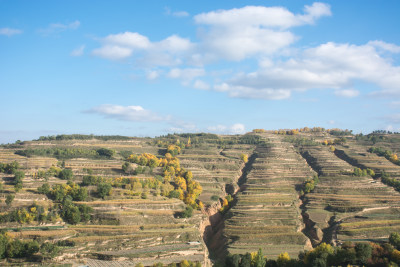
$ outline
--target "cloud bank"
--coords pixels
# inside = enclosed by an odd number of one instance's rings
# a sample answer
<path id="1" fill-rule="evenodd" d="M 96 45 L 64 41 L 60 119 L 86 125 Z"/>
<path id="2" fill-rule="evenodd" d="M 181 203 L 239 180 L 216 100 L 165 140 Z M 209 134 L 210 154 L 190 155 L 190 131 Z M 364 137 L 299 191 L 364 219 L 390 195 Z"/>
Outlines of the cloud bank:
<path id="1" fill-rule="evenodd" d="M 311 5 L 304 6 L 302 13 L 296 14 L 283 7 L 248 6 L 233 9 L 212 11 L 195 15 L 192 19 L 197 27 L 197 40 L 171 35 L 159 41 L 153 41 L 146 36 L 136 32 L 126 32 L 109 35 L 101 39 L 101 46 L 92 51 L 93 55 L 107 59 L 121 61 L 128 59 L 137 65 L 147 69 L 145 77 L 150 80 L 165 78 L 180 80 L 182 85 L 201 90 L 211 90 L 223 93 L 232 98 L 243 98 L 273 100 L 289 99 L 293 94 L 315 89 L 331 90 L 336 97 L 354 98 L 364 94 L 357 86 L 357 82 L 364 82 L 372 85 L 376 88 L 372 95 L 387 96 L 400 96 L 400 67 L 394 64 L 393 55 L 400 52 L 400 46 L 379 40 L 372 40 L 362 45 L 329 42 L 306 48 L 295 48 L 294 45 L 300 37 L 295 35 L 292 30 L 296 27 L 302 27 L 315 24 L 321 19 L 332 15 L 330 6 L 324 3 L 316 2 Z M 235 66 L 244 62 L 251 62 L 247 71 L 233 71 Z M 217 72 L 230 74 L 218 75 Z M 169 15 L 173 14 L 170 10 Z"/>

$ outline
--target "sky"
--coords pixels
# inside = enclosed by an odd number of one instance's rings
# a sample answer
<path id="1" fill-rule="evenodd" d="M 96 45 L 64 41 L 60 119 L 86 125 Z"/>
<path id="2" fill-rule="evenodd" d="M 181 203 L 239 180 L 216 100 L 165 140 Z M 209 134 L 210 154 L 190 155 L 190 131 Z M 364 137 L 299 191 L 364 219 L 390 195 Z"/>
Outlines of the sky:
<path id="1" fill-rule="evenodd" d="M 348 129 L 365 134 L 378 129 L 400 132 L 400 33 L 399 0 L 308 1 L 286 0 L 243 1 L 239 0 L 201 1 L 166 0 L 162 1 L 100 1 L 0 0 L 0 143 L 35 139 L 41 136 L 78 133 L 82 134 L 142 136 L 157 136 L 169 133 L 196 132 L 210 132 L 220 134 L 241 134 L 256 128 L 271 129 L 291 129 L 305 126 Z"/>

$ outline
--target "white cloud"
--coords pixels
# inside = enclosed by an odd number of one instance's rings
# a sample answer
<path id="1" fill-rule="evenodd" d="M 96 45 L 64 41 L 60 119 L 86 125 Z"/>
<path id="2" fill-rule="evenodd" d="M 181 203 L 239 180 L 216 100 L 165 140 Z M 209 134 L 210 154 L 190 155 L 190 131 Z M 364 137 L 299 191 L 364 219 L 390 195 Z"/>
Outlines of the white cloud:
<path id="1" fill-rule="evenodd" d="M 208 90 L 210 89 L 210 85 L 207 83 L 201 80 L 196 80 L 193 85 L 194 88 L 202 90 Z"/>
<path id="2" fill-rule="evenodd" d="M 223 125 L 219 125 L 207 127 L 207 130 L 210 132 L 221 134 L 242 134 L 246 132 L 245 130 L 245 126 L 244 125 L 240 123 L 237 123 L 230 126 Z"/>
<path id="3" fill-rule="evenodd" d="M 360 92 L 357 90 L 349 89 L 345 89 L 343 90 L 335 90 L 334 94 L 341 97 L 352 98 L 358 96 Z"/>
<path id="4" fill-rule="evenodd" d="M 291 28 L 315 23 L 320 18 L 331 15 L 330 5 L 317 2 L 304 7 L 303 13 L 296 14 L 282 7 L 247 6 L 242 8 L 212 11 L 194 16 L 194 20 L 198 27 L 198 42 L 193 42 L 189 39 L 173 35 L 158 41 L 152 41 L 147 37 L 138 33 L 128 32 L 109 35 L 102 39 L 102 46 L 92 51 L 93 55 L 113 60 L 132 58 L 136 65 L 148 69 L 159 68 L 170 78 L 179 79 L 185 87 L 193 81 L 192 86 L 197 89 L 220 91 L 237 98 L 256 98 L 276 100 L 289 98 L 295 92 L 302 92 L 312 89 L 331 89 L 335 95 L 343 97 L 358 97 L 361 91 L 355 86 L 361 81 L 382 89 L 371 94 L 383 96 L 400 96 L 400 67 L 395 65 L 389 53 L 400 53 L 400 46 L 377 40 L 362 45 L 344 44 L 330 42 L 305 49 L 296 49 L 291 46 L 298 38 L 291 32 Z M 221 73 L 214 76 L 212 71 L 206 71 L 208 65 L 223 60 L 241 62 L 247 59 L 258 61 L 258 69 L 249 70 L 245 73 L 232 74 L 235 67 L 233 62 L 230 72 L 219 69 L 223 64 L 217 66 L 213 73 Z M 208 84 L 197 78 L 212 74 L 217 84 Z M 151 80 L 158 77 L 159 73 L 146 72 L 146 77 Z M 174 14 L 167 8 L 167 15 Z M 251 68 L 251 62 L 247 67 Z"/>
<path id="5" fill-rule="evenodd" d="M 166 75 L 170 78 L 179 79 L 186 85 L 195 78 L 198 77 L 203 76 L 206 74 L 204 69 L 200 68 L 188 68 L 184 69 L 178 68 L 174 68 L 170 70 L 170 72 Z"/>
<path id="6" fill-rule="evenodd" d="M 94 113 L 102 115 L 106 118 L 110 118 L 125 121 L 151 122 L 169 120 L 169 117 L 163 117 L 156 114 L 151 111 L 147 110 L 140 106 L 123 106 L 117 105 L 105 104 L 93 108 L 87 111 L 89 113 Z"/>
<path id="7" fill-rule="evenodd" d="M 323 16 L 327 16 L 331 14 L 329 5 L 321 3 L 315 3 L 310 6 L 305 6 L 304 10 L 304 14 L 295 14 L 282 7 L 245 6 L 247 7 L 225 10 L 220 10 L 199 14 L 194 17 L 195 22 L 199 25 L 204 25 L 208 26 L 199 33 L 200 42 L 196 44 L 187 39 L 174 35 L 158 42 L 150 42 L 148 38 L 138 33 L 127 32 L 107 36 L 102 40 L 105 46 L 104 51 L 108 47 L 119 46 L 133 50 L 136 49 L 145 49 L 147 58 L 151 54 L 163 53 L 180 55 L 180 63 L 184 62 L 186 56 L 190 58 L 190 63 L 201 64 L 208 61 L 223 59 L 238 61 L 259 54 L 272 54 L 294 42 L 298 38 L 293 34 L 287 30 L 291 27 L 307 24 L 312 24 L 319 18 Z M 186 12 L 173 12 L 168 8 L 166 8 L 166 14 L 183 16 L 190 15 Z"/>
<path id="8" fill-rule="evenodd" d="M 39 29 L 38 32 L 44 35 L 48 35 L 56 33 L 59 33 L 68 30 L 74 30 L 78 29 L 80 25 L 80 21 L 77 20 L 73 22 L 68 24 L 57 23 L 53 23 L 48 26 L 48 27 L 43 29 Z"/>
<path id="9" fill-rule="evenodd" d="M 128 47 L 134 49 L 145 49 L 150 48 L 151 44 L 147 37 L 135 32 L 125 32 L 123 33 L 116 34 L 112 35 L 109 35 L 103 39 L 104 44 L 105 43 L 110 44 L 118 46 Z"/>
<path id="10" fill-rule="evenodd" d="M 0 35 L 4 35 L 9 36 L 20 34 L 22 33 L 22 30 L 10 28 L 0 28 Z"/>
<path id="11" fill-rule="evenodd" d="M 392 53 L 400 53 L 400 46 L 398 46 L 394 44 L 384 42 L 379 40 L 374 40 L 376 41 L 372 41 L 368 42 L 368 45 L 370 45 Z"/>
<path id="12" fill-rule="evenodd" d="M 103 46 L 92 51 L 93 55 L 112 60 L 119 60 L 123 58 L 127 58 L 133 56 L 137 56 L 137 62 L 144 66 L 174 66 L 182 63 L 181 57 L 190 50 L 193 46 L 189 39 L 183 38 L 176 35 L 172 35 L 158 42 L 151 42 L 147 37 L 135 32 L 126 32 L 122 33 L 114 34 L 109 35 L 102 39 Z"/>
<path id="13" fill-rule="evenodd" d="M 199 14 L 194 17 L 195 22 L 200 25 L 207 25 L 208 29 L 203 31 L 200 35 L 203 49 L 209 54 L 213 54 L 216 59 L 223 58 L 228 60 L 239 61 L 258 54 L 272 54 L 283 48 L 288 46 L 296 40 L 295 35 L 286 30 L 291 27 L 314 23 L 319 17 L 330 15 L 330 7 L 322 3 L 315 3 L 311 6 L 305 6 L 305 14 L 299 15 L 294 14 L 282 7 L 249 6 L 227 10 L 220 10 Z"/>
<path id="14" fill-rule="evenodd" d="M 116 60 L 123 59 L 128 57 L 132 54 L 132 50 L 128 48 L 112 45 L 107 45 L 100 48 L 93 50 L 92 53 L 93 55 L 112 60 Z"/>
<path id="15" fill-rule="evenodd" d="M 189 39 L 182 38 L 176 35 L 172 35 L 163 40 L 158 43 L 155 44 L 155 48 L 156 50 L 167 51 L 173 53 L 180 53 L 185 52 L 191 49 L 193 46 Z"/>
<path id="16" fill-rule="evenodd" d="M 81 45 L 81 46 L 73 50 L 70 54 L 72 56 L 79 57 L 77 56 L 82 56 L 84 53 L 85 45 Z"/>
<path id="17" fill-rule="evenodd" d="M 333 125 L 335 124 L 335 121 L 334 120 L 330 120 L 329 119 L 328 124 Z"/>
<path id="18" fill-rule="evenodd" d="M 316 47 L 307 49 L 301 52 L 299 56 L 290 58 L 285 61 L 268 62 L 268 64 L 261 64 L 260 69 L 254 72 L 246 74 L 239 74 L 222 84 L 215 87 L 215 90 L 229 93 L 230 97 L 277 99 L 289 98 L 293 91 L 303 91 L 311 89 L 335 89 L 335 94 L 339 96 L 350 97 L 354 97 L 358 95 L 359 91 L 355 89 L 347 89 L 353 86 L 354 82 L 361 81 L 374 84 L 384 89 L 379 94 L 400 94 L 400 67 L 394 66 L 390 60 L 381 56 L 375 48 L 369 44 L 363 45 L 338 44 L 329 42 Z"/>
<path id="19" fill-rule="evenodd" d="M 289 98 L 291 95 L 291 91 L 287 89 L 260 88 L 256 88 L 248 86 L 232 85 L 225 83 L 213 86 L 215 90 L 221 92 L 227 92 L 230 97 L 235 98 L 253 98 L 258 99 L 275 100 L 279 100 Z"/>

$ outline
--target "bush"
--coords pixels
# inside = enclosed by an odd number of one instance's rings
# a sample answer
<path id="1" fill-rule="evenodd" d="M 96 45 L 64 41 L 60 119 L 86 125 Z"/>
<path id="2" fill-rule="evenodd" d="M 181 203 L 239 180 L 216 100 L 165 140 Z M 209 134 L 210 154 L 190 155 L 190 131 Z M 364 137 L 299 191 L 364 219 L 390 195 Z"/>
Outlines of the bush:
<path id="1" fill-rule="evenodd" d="M 178 200 L 180 196 L 180 192 L 176 190 L 172 190 L 171 192 L 170 190 L 168 197 L 171 198 L 178 198 Z"/>
<path id="2" fill-rule="evenodd" d="M 97 187 L 97 192 L 99 196 L 100 197 L 104 199 L 105 197 L 110 195 L 111 193 L 112 188 L 111 184 L 103 182 L 101 183 L 99 183 Z"/>
<path id="3" fill-rule="evenodd" d="M 188 218 L 192 217 L 193 213 L 193 208 L 189 206 L 187 206 L 183 212 L 182 212 L 180 217 L 183 218 Z"/>
<path id="4" fill-rule="evenodd" d="M 110 149 L 105 148 L 101 148 L 96 150 L 99 156 L 110 158 L 114 157 L 115 151 Z"/>
<path id="5" fill-rule="evenodd" d="M 59 248 L 55 245 L 51 243 L 47 242 L 45 243 L 43 243 L 40 247 L 40 253 L 41 253 L 43 258 L 51 258 L 55 257 L 58 253 L 59 252 Z"/>
<path id="6" fill-rule="evenodd" d="M 65 180 L 69 180 L 73 179 L 74 175 L 71 169 L 63 169 L 58 175 L 59 178 Z"/>
<path id="7" fill-rule="evenodd" d="M 397 249 L 399 250 L 400 248 L 400 234 L 396 232 L 395 233 L 391 233 L 389 237 L 389 243 Z"/>
<path id="8" fill-rule="evenodd" d="M 211 200 L 216 201 L 220 200 L 219 199 L 219 196 L 215 195 L 213 195 L 212 197 L 211 195 Z"/>
<path id="9" fill-rule="evenodd" d="M 41 194 L 45 194 L 47 195 L 50 191 L 50 187 L 48 183 L 46 183 L 41 186 L 37 188 L 37 191 Z"/>

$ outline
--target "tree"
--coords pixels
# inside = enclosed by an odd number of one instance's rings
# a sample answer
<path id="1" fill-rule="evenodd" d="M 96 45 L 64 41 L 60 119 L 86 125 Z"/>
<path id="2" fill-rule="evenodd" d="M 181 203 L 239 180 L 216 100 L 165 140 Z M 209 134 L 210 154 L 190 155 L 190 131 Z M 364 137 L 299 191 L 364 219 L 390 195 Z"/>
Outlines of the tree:
<path id="1" fill-rule="evenodd" d="M 240 156 L 240 159 L 245 163 L 249 162 L 248 161 L 248 155 L 242 153 Z"/>
<path id="2" fill-rule="evenodd" d="M 240 267 L 251 267 L 251 254 L 247 252 L 242 258 L 240 265 Z"/>
<path id="3" fill-rule="evenodd" d="M 130 173 L 132 172 L 132 168 L 129 162 L 125 162 L 122 166 L 122 170 L 126 173 Z"/>
<path id="4" fill-rule="evenodd" d="M 290 257 L 288 253 L 286 252 L 280 254 L 279 255 L 276 261 L 277 261 L 277 265 L 280 267 L 283 267 L 287 265 L 290 261 Z"/>
<path id="5" fill-rule="evenodd" d="M 7 195 L 5 202 L 6 202 L 7 206 L 11 206 L 12 203 L 15 197 L 15 195 Z"/>
<path id="6" fill-rule="evenodd" d="M 71 199 L 67 197 L 65 201 L 63 203 L 62 212 L 61 210 L 61 215 L 65 221 L 71 224 L 76 224 L 80 222 L 81 220 L 81 213 L 78 206 L 74 205 L 71 200 Z"/>
<path id="7" fill-rule="evenodd" d="M 97 192 L 99 196 L 100 197 L 104 199 L 107 196 L 111 195 L 112 185 L 108 183 L 102 182 L 103 183 L 99 183 L 97 187 Z"/>
<path id="8" fill-rule="evenodd" d="M 43 258 L 46 259 L 54 258 L 58 253 L 59 252 L 59 248 L 55 245 L 49 242 L 44 242 L 40 247 L 40 253 L 41 253 Z"/>
<path id="9" fill-rule="evenodd" d="M 20 183 L 16 183 L 14 186 L 15 192 L 19 192 L 22 188 L 23 186 L 22 182 L 18 182 Z"/>
<path id="10" fill-rule="evenodd" d="M 71 169 L 63 169 L 58 175 L 59 178 L 65 180 L 69 180 L 73 179 L 74 175 Z"/>
<path id="11" fill-rule="evenodd" d="M 41 184 L 43 185 L 37 188 L 39 189 L 37 189 L 38 193 L 43 194 L 48 194 L 50 191 L 50 187 L 48 183 L 43 183 L 45 184 Z"/>
<path id="12" fill-rule="evenodd" d="M 32 240 L 34 241 L 30 241 L 26 243 L 25 244 L 25 256 L 30 256 L 39 251 L 40 247 L 38 243 L 39 242 Z"/>
<path id="13" fill-rule="evenodd" d="M 108 158 L 112 158 L 114 156 L 115 152 L 116 151 L 109 149 L 105 148 L 101 148 L 96 150 L 98 154 L 98 155 L 103 156 Z"/>
<path id="14" fill-rule="evenodd" d="M 0 259 L 2 259 L 6 257 L 7 243 L 8 245 L 9 240 L 8 236 L 4 234 L 0 234 Z"/>
<path id="15" fill-rule="evenodd" d="M 236 254 L 232 255 L 228 255 L 228 257 L 226 259 L 226 266 L 238 267 L 240 266 L 240 262 L 241 258 L 240 255 Z"/>
<path id="16" fill-rule="evenodd" d="M 22 181 L 25 176 L 24 172 L 20 171 L 15 171 L 14 174 L 15 175 L 14 178 L 14 182 L 15 184 L 20 183 L 22 183 Z"/>
<path id="17" fill-rule="evenodd" d="M 266 263 L 266 262 L 263 255 L 262 250 L 261 248 L 260 248 L 255 256 L 253 260 L 253 266 L 256 267 L 265 267 Z"/>
<path id="18" fill-rule="evenodd" d="M 372 254 L 372 248 L 370 244 L 368 243 L 357 243 L 355 247 L 356 254 L 357 258 L 362 265 L 366 264 L 368 259 L 371 258 Z"/>
<path id="19" fill-rule="evenodd" d="M 400 248 L 400 237 L 399 233 L 395 232 L 393 233 L 391 233 L 389 237 L 389 243 L 397 249 L 399 250 Z"/>
<path id="20" fill-rule="evenodd" d="M 8 174 L 13 174 L 16 170 L 20 168 L 20 166 L 18 162 L 16 161 L 12 161 L 14 162 L 5 165 L 4 168 L 4 172 Z"/>
<path id="21" fill-rule="evenodd" d="M 180 195 L 180 192 L 176 190 L 172 190 L 171 192 L 170 190 L 168 197 L 171 198 L 175 198 L 179 199 Z"/>
<path id="22" fill-rule="evenodd" d="M 180 267 L 190 267 L 191 266 L 189 262 L 187 261 L 189 260 L 184 260 L 180 262 Z"/>
<path id="23" fill-rule="evenodd" d="M 183 212 L 181 213 L 181 217 L 184 218 L 188 218 L 192 217 L 193 212 L 193 208 L 191 206 L 187 206 Z"/>
<path id="24" fill-rule="evenodd" d="M 6 253 L 7 257 L 11 258 L 22 257 L 24 254 L 24 245 L 20 240 L 16 239 L 8 243 Z"/>

